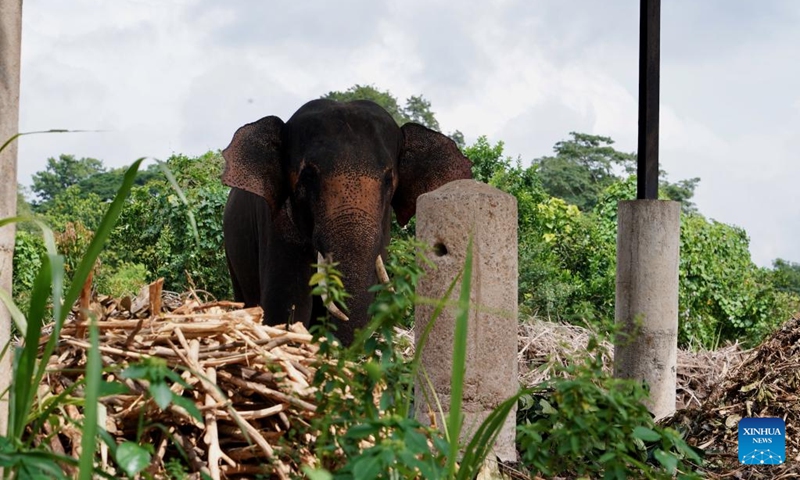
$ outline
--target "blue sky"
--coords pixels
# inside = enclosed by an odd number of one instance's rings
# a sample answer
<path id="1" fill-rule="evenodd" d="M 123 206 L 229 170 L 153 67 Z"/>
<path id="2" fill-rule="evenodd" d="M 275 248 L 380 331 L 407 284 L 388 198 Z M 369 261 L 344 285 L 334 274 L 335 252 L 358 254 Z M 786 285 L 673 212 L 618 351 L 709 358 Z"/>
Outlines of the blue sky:
<path id="1" fill-rule="evenodd" d="M 195 155 L 226 146 L 237 127 L 271 113 L 287 119 L 304 101 L 360 83 L 388 90 L 401 100 L 418 93 L 430 100 L 443 131 L 462 130 L 469 144 L 481 135 L 506 142 L 506 153 L 525 162 L 551 153 L 553 145 L 573 131 L 611 136 L 620 150 L 635 151 L 637 118 L 638 0 L 464 0 L 460 2 L 432 0 L 265 1 L 159 0 L 72 1 L 40 0 L 23 4 L 21 131 L 59 128 L 100 130 L 104 132 L 23 137 L 19 149 L 19 181 L 28 185 L 31 174 L 44 168 L 47 158 L 66 153 L 102 159 L 107 166 L 122 166 L 142 156 L 165 158 L 173 153 Z M 800 262 L 800 210 L 798 146 L 800 135 L 800 2 L 792 0 L 673 0 L 662 4 L 661 163 L 671 180 L 701 177 L 695 200 L 703 215 L 747 229 L 755 262 L 767 266 L 777 257 Z"/>

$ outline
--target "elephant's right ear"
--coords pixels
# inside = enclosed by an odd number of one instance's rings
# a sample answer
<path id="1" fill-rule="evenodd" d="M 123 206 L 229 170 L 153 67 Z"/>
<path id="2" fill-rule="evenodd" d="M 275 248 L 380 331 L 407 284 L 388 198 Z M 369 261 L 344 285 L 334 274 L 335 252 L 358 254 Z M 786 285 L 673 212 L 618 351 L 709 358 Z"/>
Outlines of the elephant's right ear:
<path id="1" fill-rule="evenodd" d="M 279 210 L 288 194 L 281 163 L 281 133 L 285 122 L 275 116 L 268 116 L 239 128 L 234 135 L 229 146 L 221 152 L 225 160 L 222 182 L 226 185 L 250 192 L 265 197 L 273 213 Z"/>

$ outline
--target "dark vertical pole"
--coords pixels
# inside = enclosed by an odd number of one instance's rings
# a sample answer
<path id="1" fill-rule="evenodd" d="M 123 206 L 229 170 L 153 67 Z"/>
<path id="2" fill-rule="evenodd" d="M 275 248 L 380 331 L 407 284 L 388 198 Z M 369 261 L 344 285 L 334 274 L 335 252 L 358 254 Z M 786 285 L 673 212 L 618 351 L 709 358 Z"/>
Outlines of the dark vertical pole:
<path id="1" fill-rule="evenodd" d="M 640 0 L 640 33 L 639 56 L 639 86 L 637 192 L 637 199 L 658 199 L 658 184 L 659 164 L 658 160 L 659 140 L 659 88 L 660 66 L 660 0 Z"/>

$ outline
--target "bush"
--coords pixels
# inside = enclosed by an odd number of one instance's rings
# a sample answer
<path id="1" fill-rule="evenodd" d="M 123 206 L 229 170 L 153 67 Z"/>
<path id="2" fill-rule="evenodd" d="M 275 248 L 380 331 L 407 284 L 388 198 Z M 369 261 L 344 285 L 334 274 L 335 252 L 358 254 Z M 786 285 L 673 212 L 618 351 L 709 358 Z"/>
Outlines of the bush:
<path id="1" fill-rule="evenodd" d="M 555 378 L 538 387 L 540 392 L 521 398 L 518 414 L 517 438 L 522 464 L 532 472 L 549 477 L 570 476 L 620 479 L 633 478 L 662 479 L 681 478 L 701 478 L 693 473 L 687 460 L 702 463 L 698 453 L 686 444 L 677 431 L 655 425 L 650 413 L 642 403 L 647 397 L 647 390 L 637 381 L 617 379 L 603 370 L 603 348 L 596 337 L 592 337 L 587 346 L 589 354 L 583 362 L 575 362 L 564 368 L 567 378 Z"/>
<path id="2" fill-rule="evenodd" d="M 21 230 L 17 230 L 15 241 L 15 246 L 13 260 L 13 276 L 12 293 L 15 305 L 26 306 L 30 303 L 30 296 L 37 273 L 41 267 L 42 263 L 41 257 L 45 254 L 45 249 L 41 234 L 28 232 Z"/>
<path id="3" fill-rule="evenodd" d="M 189 280 L 198 288 L 209 292 L 218 298 L 229 298 L 232 294 L 223 245 L 222 216 L 228 190 L 219 180 L 222 167 L 222 157 L 210 152 L 197 158 L 175 155 L 165 162 L 166 168 L 175 175 L 175 180 L 184 198 L 175 191 L 165 176 L 156 177 L 145 185 L 134 188 L 117 227 L 112 234 L 109 247 L 118 255 L 112 268 L 117 269 L 124 264 L 140 264 L 145 266 L 149 278 L 163 277 L 171 289 L 182 290 L 190 287 Z"/>
<path id="4" fill-rule="evenodd" d="M 124 296 L 136 296 L 143 285 L 147 284 L 149 275 L 146 267 L 139 263 L 130 263 L 124 262 L 118 266 L 115 271 L 109 273 L 110 268 L 101 268 L 96 278 L 97 287 L 100 292 L 116 298 L 120 298 Z"/>

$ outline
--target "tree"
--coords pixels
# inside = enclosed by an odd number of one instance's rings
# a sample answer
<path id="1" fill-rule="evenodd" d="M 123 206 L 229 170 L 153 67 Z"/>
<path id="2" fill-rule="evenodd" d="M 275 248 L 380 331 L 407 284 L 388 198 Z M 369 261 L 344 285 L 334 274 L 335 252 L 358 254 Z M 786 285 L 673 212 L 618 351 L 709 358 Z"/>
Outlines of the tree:
<path id="1" fill-rule="evenodd" d="M 128 166 L 118 168 L 100 172 L 93 174 L 77 183 L 77 184 L 83 192 L 97 195 L 102 201 L 111 201 L 116 194 L 118 189 L 122 183 L 123 176 Z M 150 164 L 146 170 L 140 170 L 133 184 L 141 187 L 154 178 L 163 175 L 156 164 Z"/>
<path id="2" fill-rule="evenodd" d="M 622 178 L 614 171 L 617 167 L 622 168 L 635 162 L 635 154 L 616 151 L 612 146 L 614 141 L 608 137 L 574 132 L 570 132 L 571 139 L 557 142 L 554 148 L 555 156 L 543 157 L 533 161 L 539 166 L 538 171 L 544 188 L 550 195 L 561 198 L 569 203 L 577 206 L 583 211 L 588 211 L 595 205 L 601 192 L 606 188 Z"/>
<path id="3" fill-rule="evenodd" d="M 28 217 L 32 215 L 32 208 L 31 204 L 27 200 L 26 189 L 23 185 L 18 183 L 17 186 L 17 193 L 16 216 L 24 216 Z"/>
<path id="4" fill-rule="evenodd" d="M 560 198 L 579 207 L 581 211 L 588 212 L 596 205 L 602 192 L 611 185 L 624 180 L 625 175 L 635 174 L 636 168 L 636 154 L 621 152 L 613 148 L 614 141 L 609 137 L 574 132 L 570 132 L 571 139 L 558 142 L 554 147 L 556 155 L 537 159 L 533 163 L 537 165 L 540 178 L 545 189 L 550 195 Z M 681 202 L 683 211 L 687 213 L 695 212 L 696 208 L 691 199 L 700 180 L 696 178 L 687 179 L 672 183 L 667 180 L 667 173 L 661 170 L 659 184 L 662 198 Z"/>
<path id="5" fill-rule="evenodd" d="M 695 204 L 691 200 L 694 194 L 696 188 L 700 181 L 699 177 L 681 180 L 676 183 L 671 183 L 666 180 L 667 174 L 661 170 L 660 175 L 659 187 L 661 192 L 667 199 L 681 202 L 681 208 L 684 213 L 697 213 L 697 209 Z"/>
<path id="6" fill-rule="evenodd" d="M 369 85 L 361 85 L 357 84 L 344 91 L 331 91 L 321 97 L 321 98 L 343 102 L 358 100 L 369 100 L 375 102 L 386 110 L 394 119 L 398 125 L 402 125 L 410 121 L 409 117 L 399 105 L 396 98 L 388 91 L 380 91 L 376 87 Z"/>
<path id="7" fill-rule="evenodd" d="M 321 97 L 321 98 L 339 101 L 370 100 L 381 106 L 394 118 L 399 126 L 409 122 L 414 122 L 435 130 L 440 131 L 439 123 L 431 109 L 431 103 L 421 95 L 415 95 L 406 99 L 405 107 L 401 107 L 396 98 L 388 91 L 381 91 L 370 85 L 365 86 L 357 84 L 345 91 L 332 91 Z M 463 143 L 463 136 L 458 132 L 454 132 L 460 135 Z"/>
<path id="8" fill-rule="evenodd" d="M 423 125 L 431 129 L 439 131 L 440 129 L 439 123 L 431 110 L 431 103 L 420 95 L 421 96 L 411 96 L 406 101 L 406 105 L 403 111 L 410 121 Z"/>
<path id="9" fill-rule="evenodd" d="M 85 192 L 78 184 L 70 186 L 61 192 L 47 204 L 48 208 L 43 214 L 52 228 L 58 231 L 63 231 L 68 224 L 79 222 L 90 231 L 96 231 L 107 208 L 106 202 L 93 192 Z"/>
<path id="10" fill-rule="evenodd" d="M 101 160 L 90 158 L 76 159 L 74 155 L 61 154 L 58 159 L 48 157 L 46 170 L 35 173 L 32 177 L 32 190 L 38 197 L 37 205 L 41 205 L 50 201 L 69 187 L 87 179 L 92 176 L 106 171 Z"/>
<path id="11" fill-rule="evenodd" d="M 773 261 L 773 269 L 772 274 L 773 282 L 776 288 L 781 291 L 788 292 L 800 295 L 800 264 L 779 258 Z"/>

